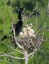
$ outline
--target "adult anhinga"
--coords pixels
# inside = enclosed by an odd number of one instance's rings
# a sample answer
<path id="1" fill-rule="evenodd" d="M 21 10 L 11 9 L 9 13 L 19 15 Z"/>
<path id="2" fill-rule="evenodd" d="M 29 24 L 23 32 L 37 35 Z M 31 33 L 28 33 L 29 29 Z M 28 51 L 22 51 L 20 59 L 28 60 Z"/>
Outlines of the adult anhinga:
<path id="1" fill-rule="evenodd" d="M 15 24 L 12 25 L 14 26 L 16 35 L 20 35 L 19 34 L 22 28 L 23 22 L 22 21 L 21 14 L 23 10 L 23 8 L 20 8 L 18 11 L 18 22 Z"/>

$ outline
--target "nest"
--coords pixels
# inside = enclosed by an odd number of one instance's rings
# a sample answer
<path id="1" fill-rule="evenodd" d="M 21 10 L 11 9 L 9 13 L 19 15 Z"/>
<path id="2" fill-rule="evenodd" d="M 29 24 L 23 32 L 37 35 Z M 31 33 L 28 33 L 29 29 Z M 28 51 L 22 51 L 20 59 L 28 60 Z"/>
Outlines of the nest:
<path id="1" fill-rule="evenodd" d="M 35 35 L 35 37 L 33 36 L 23 36 L 25 37 L 16 36 L 15 30 L 13 26 L 12 29 L 13 27 L 14 37 L 14 38 L 16 42 L 17 46 L 18 45 L 22 48 L 26 50 L 31 50 L 29 49 L 33 50 L 35 48 L 36 49 L 40 47 L 38 46 L 40 46 L 42 42 L 42 38 L 40 37 L 43 35 Z M 30 33 L 31 33 L 31 32 L 30 31 Z"/>
<path id="2" fill-rule="evenodd" d="M 36 36 L 36 38 L 32 36 L 27 36 L 25 37 L 21 38 L 23 37 L 19 38 L 17 38 L 17 40 L 18 44 L 24 48 L 25 50 L 29 50 L 32 49 L 33 51 L 33 48 L 37 48 L 35 49 L 39 48 L 39 47 L 41 43 L 41 38 L 38 36 Z"/>

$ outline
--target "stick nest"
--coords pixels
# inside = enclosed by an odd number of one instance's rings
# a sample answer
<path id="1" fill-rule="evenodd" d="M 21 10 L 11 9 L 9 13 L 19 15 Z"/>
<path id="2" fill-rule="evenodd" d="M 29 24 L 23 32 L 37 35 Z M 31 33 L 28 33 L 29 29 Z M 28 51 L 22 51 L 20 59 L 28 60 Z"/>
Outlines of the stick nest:
<path id="1" fill-rule="evenodd" d="M 41 43 L 41 37 L 40 39 L 39 35 L 37 35 L 36 38 L 32 36 L 28 36 L 21 38 L 17 38 L 17 40 L 18 44 L 22 46 L 23 48 L 27 50 L 32 49 L 33 51 L 33 48 L 39 48 L 39 47 Z"/>

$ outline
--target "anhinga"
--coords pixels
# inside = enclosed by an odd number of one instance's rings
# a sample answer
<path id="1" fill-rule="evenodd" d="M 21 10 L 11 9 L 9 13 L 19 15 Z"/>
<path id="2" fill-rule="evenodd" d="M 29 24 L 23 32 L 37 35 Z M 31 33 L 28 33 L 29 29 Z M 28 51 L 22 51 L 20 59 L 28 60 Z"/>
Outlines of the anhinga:
<path id="1" fill-rule="evenodd" d="M 22 28 L 23 22 L 22 21 L 21 14 L 23 10 L 23 8 L 20 8 L 18 11 L 18 22 L 15 24 L 14 25 L 16 35 L 20 35 L 19 34 Z"/>

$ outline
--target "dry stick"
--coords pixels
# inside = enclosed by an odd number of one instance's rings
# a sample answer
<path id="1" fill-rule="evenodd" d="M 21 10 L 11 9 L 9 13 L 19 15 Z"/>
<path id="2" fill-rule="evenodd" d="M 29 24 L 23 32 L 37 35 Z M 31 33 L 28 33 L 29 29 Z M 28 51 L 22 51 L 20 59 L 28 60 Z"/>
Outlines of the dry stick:
<path id="1" fill-rule="evenodd" d="M 5 54 L 0 55 L 0 57 L 4 57 L 4 56 L 13 58 L 17 59 L 21 59 L 24 60 L 26 58 L 15 57 L 5 53 Z"/>
<path id="2" fill-rule="evenodd" d="M 32 55 L 33 58 L 33 56 L 37 50 L 38 49 L 34 49 L 33 52 L 32 51 L 29 55 L 28 53 L 29 60 L 30 59 Z"/>
<path id="3" fill-rule="evenodd" d="M 34 34 L 37 35 L 38 34 L 43 27 L 43 26 Z"/>
<path id="4" fill-rule="evenodd" d="M 4 55 L 8 57 L 8 56 L 12 58 L 21 59 L 25 60 L 24 59 L 26 58 L 15 57 L 10 55 L 10 53 L 7 54 L 5 53 L 1 54 L 0 56 L 4 56 Z"/>
<path id="5" fill-rule="evenodd" d="M 10 46 L 6 45 L 13 50 L 15 51 L 13 52 L 18 52 L 22 54 L 25 54 L 23 52 L 16 50 Z"/>
<path id="6" fill-rule="evenodd" d="M 22 46 L 18 44 L 15 31 L 13 24 L 12 26 L 13 31 L 14 35 L 14 38 L 18 47 L 21 49 L 23 49 L 23 47 Z"/>
<path id="7" fill-rule="evenodd" d="M 18 52 L 24 54 L 23 52 L 15 50 L 15 49 L 7 45 L 7 46 L 13 50 L 15 51 L 13 52 Z"/>

